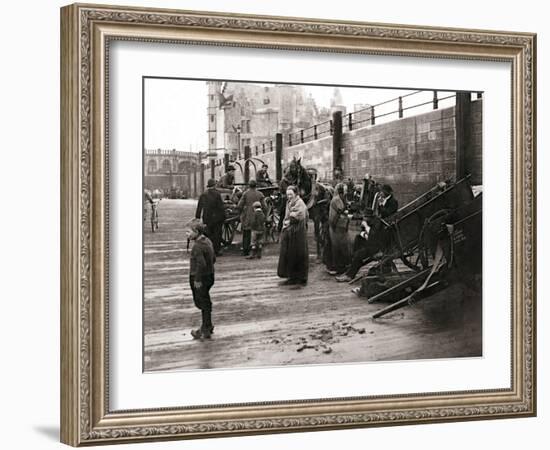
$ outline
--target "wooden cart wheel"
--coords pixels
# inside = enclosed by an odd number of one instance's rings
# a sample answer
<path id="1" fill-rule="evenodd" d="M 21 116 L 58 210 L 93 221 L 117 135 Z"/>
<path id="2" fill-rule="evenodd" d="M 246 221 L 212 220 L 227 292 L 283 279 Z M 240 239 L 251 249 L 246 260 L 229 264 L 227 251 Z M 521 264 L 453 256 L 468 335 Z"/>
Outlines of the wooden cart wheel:
<path id="1" fill-rule="evenodd" d="M 279 212 L 272 198 L 266 196 L 265 201 L 267 211 L 266 216 L 268 223 L 266 223 L 266 241 L 269 237 L 273 242 L 278 242 L 278 230 L 279 216 Z"/>
<path id="2" fill-rule="evenodd" d="M 221 242 L 224 247 L 228 247 L 232 244 L 235 233 L 238 223 L 236 220 L 228 220 L 223 223 L 222 228 L 222 237 Z"/>
<path id="3" fill-rule="evenodd" d="M 427 219 L 421 231 L 418 241 L 419 252 L 418 259 L 419 259 L 423 269 L 425 269 L 429 266 L 430 260 L 430 246 L 426 240 L 426 234 L 427 230 L 434 222 L 437 223 L 437 221 L 447 215 L 451 210 L 447 208 L 439 210 Z"/>

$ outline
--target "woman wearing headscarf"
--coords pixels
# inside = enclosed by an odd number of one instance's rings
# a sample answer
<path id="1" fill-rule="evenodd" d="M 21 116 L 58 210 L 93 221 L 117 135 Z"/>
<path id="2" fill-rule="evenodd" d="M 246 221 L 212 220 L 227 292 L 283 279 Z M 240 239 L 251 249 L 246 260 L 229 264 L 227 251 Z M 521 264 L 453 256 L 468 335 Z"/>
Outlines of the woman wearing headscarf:
<path id="1" fill-rule="evenodd" d="M 332 275 L 343 273 L 350 262 L 350 254 L 348 234 L 349 219 L 347 215 L 344 199 L 345 197 L 345 184 L 339 183 L 335 189 L 335 194 L 331 201 L 329 211 L 329 230 L 332 254 L 332 264 L 329 265 L 328 270 Z"/>
<path id="2" fill-rule="evenodd" d="M 287 202 L 283 224 L 277 275 L 282 278 L 286 278 L 285 284 L 299 284 L 303 285 L 307 284 L 308 274 L 308 259 L 307 228 L 308 212 L 305 204 L 298 194 L 298 190 L 296 186 L 289 186 L 286 191 Z"/>

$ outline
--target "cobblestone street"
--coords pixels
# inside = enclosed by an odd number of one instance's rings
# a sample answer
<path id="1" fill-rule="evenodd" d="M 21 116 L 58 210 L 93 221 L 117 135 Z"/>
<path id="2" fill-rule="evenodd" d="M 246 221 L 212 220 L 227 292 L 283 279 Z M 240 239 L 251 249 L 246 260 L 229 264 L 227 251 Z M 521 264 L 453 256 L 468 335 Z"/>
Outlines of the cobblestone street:
<path id="1" fill-rule="evenodd" d="M 163 199 L 159 205 L 159 229 L 153 234 L 147 221 L 144 230 L 144 366 L 146 371 L 210 368 L 232 368 L 304 364 L 319 364 L 369 361 L 481 356 L 481 301 L 460 284 L 415 306 L 402 309 L 381 319 L 373 320 L 371 315 L 386 305 L 371 304 L 351 293 L 351 285 L 335 282 L 316 261 L 315 245 L 310 235 L 310 273 L 308 286 L 302 288 L 278 285 L 282 280 L 277 277 L 278 243 L 269 243 L 265 247 L 262 260 L 247 260 L 239 254 L 240 234 L 236 235 L 234 245 L 216 262 L 216 283 L 211 291 L 215 332 L 211 340 L 199 341 L 191 339 L 190 330 L 200 325 L 200 312 L 194 307 L 188 280 L 189 256 L 183 225 L 194 216 L 196 201 Z"/>

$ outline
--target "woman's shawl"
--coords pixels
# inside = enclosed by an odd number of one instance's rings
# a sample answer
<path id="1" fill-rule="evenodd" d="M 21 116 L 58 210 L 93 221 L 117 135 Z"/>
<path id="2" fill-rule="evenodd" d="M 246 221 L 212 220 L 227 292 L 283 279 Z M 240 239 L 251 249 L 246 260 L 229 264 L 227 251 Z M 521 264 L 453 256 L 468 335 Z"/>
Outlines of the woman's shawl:
<path id="1" fill-rule="evenodd" d="M 287 203 L 285 214 L 284 223 L 283 225 L 286 229 L 290 224 L 290 220 L 293 219 L 298 222 L 302 222 L 307 223 L 308 217 L 308 211 L 306 206 L 302 199 L 297 195 L 293 200 Z"/>
<path id="2" fill-rule="evenodd" d="M 340 216 L 345 210 L 345 205 L 343 201 L 340 196 L 336 194 L 331 201 L 330 205 L 329 214 L 329 222 L 333 229 L 336 225 Z"/>

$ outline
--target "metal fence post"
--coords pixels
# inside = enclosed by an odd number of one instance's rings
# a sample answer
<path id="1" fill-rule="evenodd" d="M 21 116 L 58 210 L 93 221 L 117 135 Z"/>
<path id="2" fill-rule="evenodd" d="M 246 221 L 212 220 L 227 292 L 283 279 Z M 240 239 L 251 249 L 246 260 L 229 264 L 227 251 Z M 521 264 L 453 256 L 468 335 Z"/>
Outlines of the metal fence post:
<path id="1" fill-rule="evenodd" d="M 370 116 L 371 121 L 371 125 L 375 125 L 375 110 L 374 106 L 371 106 L 371 118 Z"/>
<path id="2" fill-rule="evenodd" d="M 352 131 L 353 126 L 352 113 L 349 113 L 348 116 L 348 127 L 349 131 Z"/>
<path id="3" fill-rule="evenodd" d="M 342 144 L 342 111 L 335 111 L 333 114 L 333 118 L 332 122 L 334 127 L 332 136 L 333 136 L 332 142 L 333 144 L 332 148 L 333 156 L 333 171 L 337 168 L 341 170 L 342 168 L 342 150 L 341 152 Z"/>
<path id="4" fill-rule="evenodd" d="M 318 137 L 317 132 L 317 125 L 314 125 L 314 140 L 317 140 Z"/>
<path id="5" fill-rule="evenodd" d="M 250 166 L 249 168 L 250 162 L 249 160 L 251 156 L 251 150 L 250 146 L 246 145 L 244 149 L 244 156 L 245 160 L 244 167 L 244 183 L 248 183 L 250 176 Z"/>
<path id="6" fill-rule="evenodd" d="M 434 90 L 433 93 L 433 108 L 434 110 L 438 109 L 438 95 L 437 91 Z"/>
<path id="7" fill-rule="evenodd" d="M 455 116 L 456 138 L 455 164 L 456 168 L 456 179 L 458 180 L 470 173 L 470 169 L 469 165 L 471 160 L 470 136 L 471 114 L 471 94 L 468 92 L 457 92 L 456 97 Z"/>
<path id="8" fill-rule="evenodd" d="M 398 99 L 398 112 L 399 118 L 403 118 L 403 101 L 401 95 Z"/>
<path id="9" fill-rule="evenodd" d="M 282 179 L 282 159 L 283 137 L 281 133 L 277 133 L 276 136 L 276 148 L 275 153 L 276 175 L 276 180 L 279 181 Z"/>

